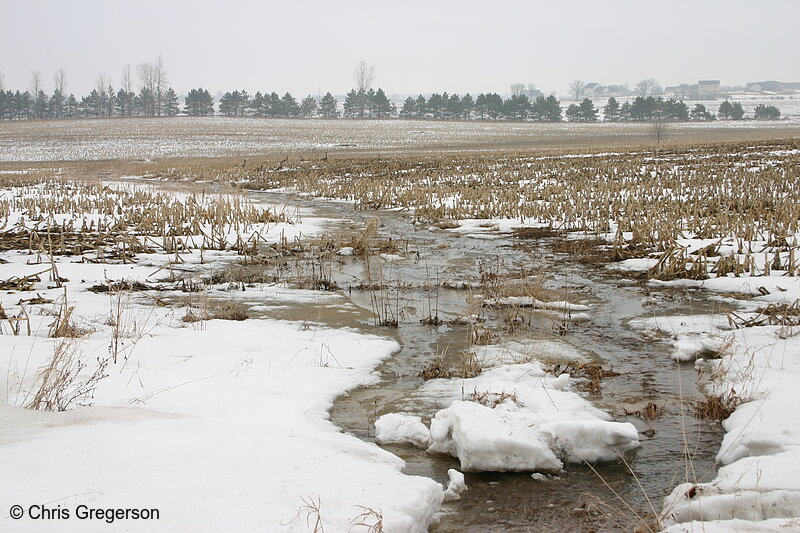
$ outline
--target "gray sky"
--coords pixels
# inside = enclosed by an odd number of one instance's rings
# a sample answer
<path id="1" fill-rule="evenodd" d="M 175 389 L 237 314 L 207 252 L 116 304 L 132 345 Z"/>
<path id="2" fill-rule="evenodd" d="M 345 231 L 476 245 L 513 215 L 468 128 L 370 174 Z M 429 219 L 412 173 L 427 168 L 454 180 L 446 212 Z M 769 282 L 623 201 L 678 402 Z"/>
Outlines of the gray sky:
<path id="1" fill-rule="evenodd" d="M 6 88 L 27 88 L 32 70 L 39 69 L 47 91 L 52 91 L 52 75 L 59 67 L 66 69 L 69 93 L 88 94 L 101 71 L 117 86 L 123 66 L 164 57 L 170 83 L 179 94 L 197 86 L 211 90 L 290 91 L 297 97 L 320 91 L 341 94 L 353 87 L 352 69 L 361 58 L 375 67 L 376 83 L 389 93 L 436 92 L 508 92 L 511 82 L 535 83 L 538 89 L 565 95 L 570 80 L 636 84 L 642 78 L 655 78 L 664 86 L 704 79 L 720 79 L 723 85 L 770 79 L 800 82 L 800 39 L 796 24 L 800 17 L 800 0 L 610 1 L 417 1 L 238 1 L 0 0 L 4 20 L 0 34 L 0 71 L 4 74 Z"/>

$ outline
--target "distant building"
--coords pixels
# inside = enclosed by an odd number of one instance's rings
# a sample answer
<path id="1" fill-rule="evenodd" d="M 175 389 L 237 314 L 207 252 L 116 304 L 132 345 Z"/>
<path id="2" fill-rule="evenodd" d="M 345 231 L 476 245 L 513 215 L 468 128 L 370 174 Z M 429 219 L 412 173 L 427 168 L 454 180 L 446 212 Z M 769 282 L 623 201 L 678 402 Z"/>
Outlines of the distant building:
<path id="1" fill-rule="evenodd" d="M 697 86 L 697 97 L 700 99 L 714 99 L 718 97 L 720 93 L 720 80 L 699 80 Z"/>
<path id="2" fill-rule="evenodd" d="M 526 95 L 530 101 L 536 100 L 535 99 L 540 96 L 543 96 L 543 92 L 537 89 L 529 87 L 529 88 L 522 90 L 522 94 Z"/>
<path id="3" fill-rule="evenodd" d="M 603 87 L 599 83 L 594 82 L 590 83 L 587 83 L 584 88 L 584 93 L 586 97 L 601 96 Z"/>

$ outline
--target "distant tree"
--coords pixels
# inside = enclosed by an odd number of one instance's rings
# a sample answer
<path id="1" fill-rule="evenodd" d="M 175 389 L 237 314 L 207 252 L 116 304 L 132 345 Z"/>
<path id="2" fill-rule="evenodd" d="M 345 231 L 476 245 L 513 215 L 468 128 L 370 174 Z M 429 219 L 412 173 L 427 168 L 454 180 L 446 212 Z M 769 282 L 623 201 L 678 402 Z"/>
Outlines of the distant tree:
<path id="1" fill-rule="evenodd" d="M 361 119 L 365 116 L 368 103 L 367 94 L 371 88 L 375 78 L 374 71 L 374 66 L 367 65 L 363 58 L 356 66 L 353 73 L 353 78 L 356 85 L 359 106 L 358 109 L 358 115 Z"/>
<path id="2" fill-rule="evenodd" d="M 214 99 L 207 90 L 200 88 L 190 90 L 185 99 L 184 104 L 184 112 L 190 116 L 208 116 L 214 114 Z"/>
<path id="3" fill-rule="evenodd" d="M 444 101 L 441 94 L 435 93 L 428 98 L 426 106 L 426 110 L 431 113 L 433 119 L 441 119 L 444 107 Z"/>
<path id="4" fill-rule="evenodd" d="M 576 101 L 581 100 L 584 96 L 586 85 L 582 80 L 576 79 L 569 84 L 570 93 Z"/>
<path id="5" fill-rule="evenodd" d="M 379 87 L 372 98 L 372 115 L 378 118 L 386 118 L 392 116 L 396 110 L 395 106 L 389 100 L 382 89 Z"/>
<path id="6" fill-rule="evenodd" d="M 418 95 L 416 102 L 416 118 L 425 118 L 428 112 L 427 99 L 422 95 Z"/>
<path id="7" fill-rule="evenodd" d="M 729 102 L 727 99 L 721 103 L 718 110 L 718 115 L 721 120 L 741 120 L 745 114 L 740 102 Z"/>
<path id="8" fill-rule="evenodd" d="M 568 106 L 565 112 L 565 115 L 568 121 L 573 122 L 578 121 L 579 114 L 579 110 L 577 105 L 573 103 Z"/>
<path id="9" fill-rule="evenodd" d="M 66 91 L 67 81 L 66 72 L 62 67 L 53 74 L 53 95 L 50 101 L 50 113 L 53 118 L 61 118 L 64 114 L 64 104 L 66 97 Z"/>
<path id="10" fill-rule="evenodd" d="M 691 111 L 689 117 L 691 121 L 701 122 L 706 121 L 713 121 L 715 118 L 713 114 L 709 112 L 703 104 L 697 103 Z"/>
<path id="11" fill-rule="evenodd" d="M 163 101 L 164 115 L 171 117 L 175 116 L 179 113 L 178 101 L 178 97 L 172 87 L 169 87 L 164 94 Z"/>
<path id="12" fill-rule="evenodd" d="M 741 103 L 737 102 L 732 102 L 732 116 L 733 120 L 742 120 L 745 113 Z"/>
<path id="13" fill-rule="evenodd" d="M 781 112 L 776 106 L 770 105 L 760 104 L 755 107 L 754 113 L 754 118 L 757 120 L 776 120 L 780 119 Z"/>
<path id="14" fill-rule="evenodd" d="M 525 84 L 523 83 L 513 83 L 510 87 L 512 96 L 519 96 L 523 94 L 525 89 Z"/>
<path id="15" fill-rule="evenodd" d="M 538 96 L 535 100 L 532 106 L 532 114 L 533 120 L 544 122 L 558 122 L 562 120 L 562 109 L 558 100 L 553 95 L 547 96 L 549 97 Z"/>
<path id="16" fill-rule="evenodd" d="M 300 115 L 305 118 L 313 117 L 316 114 L 318 106 L 316 99 L 310 95 L 309 95 L 301 101 L 300 108 Z"/>
<path id="17" fill-rule="evenodd" d="M 449 119 L 457 119 L 462 117 L 463 111 L 462 98 L 457 94 L 453 94 L 446 98 L 444 116 Z"/>
<path id="18" fill-rule="evenodd" d="M 526 94 L 521 94 L 517 95 L 512 95 L 509 99 L 504 102 L 504 114 L 508 119 L 522 121 L 527 120 L 530 116 L 532 110 L 530 102 Z"/>
<path id="19" fill-rule="evenodd" d="M 265 94 L 265 111 L 267 116 L 274 117 L 278 117 L 287 116 L 284 108 L 284 103 L 280 96 L 275 92 L 274 91 L 268 96 L 268 100 Z"/>
<path id="20" fill-rule="evenodd" d="M 353 88 L 346 96 L 345 101 L 343 105 L 344 117 L 347 118 L 354 118 L 358 116 L 360 112 L 361 106 L 361 101 L 359 93 Z"/>
<path id="21" fill-rule="evenodd" d="M 300 115 L 300 108 L 295 98 L 291 94 L 287 92 L 281 99 L 283 107 L 284 115 L 288 117 L 296 117 Z"/>
<path id="22" fill-rule="evenodd" d="M 245 91 L 237 91 L 224 93 L 220 100 L 219 109 L 220 114 L 227 116 L 243 116 L 248 114 L 250 106 L 250 99 L 249 94 Z"/>
<path id="23" fill-rule="evenodd" d="M 75 94 L 71 94 L 65 99 L 64 110 L 64 116 L 68 118 L 73 118 L 78 116 L 79 112 L 79 103 L 74 95 Z"/>
<path id="24" fill-rule="evenodd" d="M 641 80 L 635 87 L 636 92 L 643 97 L 658 95 L 662 93 L 662 90 L 656 79 L 651 78 Z"/>
<path id="25" fill-rule="evenodd" d="M 33 114 L 35 118 L 39 119 L 43 119 L 48 117 L 49 113 L 49 99 L 44 91 L 40 89 L 35 96 L 33 104 Z"/>
<path id="26" fill-rule="evenodd" d="M 596 122 L 598 119 L 598 112 L 590 98 L 584 98 L 579 106 L 578 105 L 579 111 L 579 121 L 584 122 Z"/>
<path id="27" fill-rule="evenodd" d="M 495 93 L 488 93 L 486 96 L 487 114 L 490 119 L 495 120 L 499 119 L 503 117 L 504 109 L 504 103 L 502 99 L 499 94 Z"/>
<path id="28" fill-rule="evenodd" d="M 322 99 L 320 103 L 320 114 L 325 118 L 337 118 L 339 115 L 338 106 L 338 102 L 329 91 Z"/>
<path id="29" fill-rule="evenodd" d="M 400 118 L 412 118 L 416 117 L 416 100 L 412 97 L 408 96 L 404 102 L 399 114 Z"/>
<path id="30" fill-rule="evenodd" d="M 615 98 L 611 97 L 608 100 L 604 109 L 604 121 L 612 122 L 616 122 L 620 120 L 620 106 L 618 102 Z"/>
<path id="31" fill-rule="evenodd" d="M 475 112 L 478 118 L 482 120 L 486 118 L 488 114 L 488 109 L 487 98 L 485 94 L 481 93 L 476 97 L 475 103 Z"/>
<path id="32" fill-rule="evenodd" d="M 462 97 L 461 102 L 461 107 L 462 111 L 461 114 L 461 118 L 468 120 L 471 118 L 472 114 L 475 104 L 472 96 L 468 93 Z"/>

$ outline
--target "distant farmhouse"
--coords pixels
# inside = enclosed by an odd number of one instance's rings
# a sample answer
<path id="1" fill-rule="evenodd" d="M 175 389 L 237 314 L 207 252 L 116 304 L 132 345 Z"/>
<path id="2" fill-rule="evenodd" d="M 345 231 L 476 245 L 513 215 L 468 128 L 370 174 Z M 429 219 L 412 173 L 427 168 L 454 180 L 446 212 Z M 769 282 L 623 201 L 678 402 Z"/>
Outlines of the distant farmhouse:
<path id="1" fill-rule="evenodd" d="M 587 83 L 584 88 L 584 92 L 585 96 L 590 98 L 595 97 L 621 97 L 633 95 L 634 92 L 621 85 L 609 85 L 605 86 L 595 82 Z"/>
<path id="2" fill-rule="evenodd" d="M 670 86 L 665 88 L 665 94 L 674 97 L 700 100 L 707 99 L 711 100 L 721 97 L 720 80 L 699 80 L 697 84 L 683 84 L 676 86 Z"/>
<path id="3" fill-rule="evenodd" d="M 720 80 L 699 80 L 697 86 L 697 95 L 698 99 L 716 99 L 720 94 Z"/>

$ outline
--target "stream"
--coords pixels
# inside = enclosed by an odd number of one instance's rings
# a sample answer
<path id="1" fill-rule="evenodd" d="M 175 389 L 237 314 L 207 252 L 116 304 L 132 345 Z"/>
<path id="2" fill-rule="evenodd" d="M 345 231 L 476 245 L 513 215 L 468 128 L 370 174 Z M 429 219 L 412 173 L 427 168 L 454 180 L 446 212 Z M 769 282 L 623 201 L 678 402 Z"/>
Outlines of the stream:
<path id="1" fill-rule="evenodd" d="M 419 393 L 423 380 L 417 374 L 438 357 L 453 366 L 459 354 L 470 347 L 470 325 L 454 319 L 476 312 L 467 304 L 471 291 L 440 286 L 475 285 L 494 274 L 503 276 L 523 271 L 545 279 L 544 287 L 574 302 L 591 306 L 589 322 L 571 322 L 545 311 L 522 309 L 512 321 L 507 310 L 481 308 L 484 323 L 495 335 L 494 343 L 516 340 L 561 343 L 620 375 L 603 379 L 599 391 L 582 392 L 593 404 L 610 412 L 616 421 L 632 422 L 640 432 L 641 447 L 623 461 L 600 463 L 592 466 L 567 464 L 563 473 L 546 480 L 534 480 L 529 473 L 465 473 L 468 488 L 457 501 L 444 503 L 440 521 L 431 527 L 431 532 L 475 531 L 633 531 L 646 516 L 661 510 L 662 499 L 678 482 L 709 480 L 715 473 L 714 459 L 724 430 L 717 424 L 694 418 L 691 402 L 702 397 L 693 365 L 671 361 L 669 339 L 652 339 L 629 326 L 634 318 L 725 312 L 698 291 L 648 291 L 641 278 L 607 270 L 604 264 L 581 264 L 553 250 L 553 237 L 523 239 L 485 227 L 476 236 L 414 223 L 408 211 L 355 211 L 349 203 L 319 201 L 294 195 L 252 192 L 256 201 L 297 205 L 308 215 L 328 219 L 326 229 L 331 233 L 362 230 L 369 220 L 377 219 L 379 236 L 396 246 L 402 259 L 372 256 L 368 273 L 362 260 L 355 257 L 338 257 L 328 265 L 330 278 L 357 307 L 344 311 L 308 304 L 274 309 L 269 316 L 292 320 L 309 320 L 332 327 L 346 327 L 395 338 L 402 348 L 378 368 L 381 382 L 352 390 L 336 400 L 330 418 L 339 428 L 369 442 L 374 439 L 373 421 L 383 414 L 402 411 L 421 416 L 425 423 L 444 405 Z M 447 469 L 460 467 L 457 459 L 407 446 L 383 446 L 406 461 L 405 474 L 430 477 L 447 485 Z M 380 305 L 387 305 L 399 324 L 397 328 L 376 326 L 372 319 L 376 292 L 357 288 L 367 281 L 388 285 Z M 661 417 L 646 421 L 629 413 L 643 408 L 650 401 L 665 409 Z M 429 326 L 419 321 L 430 315 L 445 322 Z"/>

